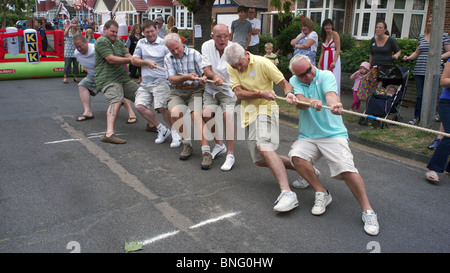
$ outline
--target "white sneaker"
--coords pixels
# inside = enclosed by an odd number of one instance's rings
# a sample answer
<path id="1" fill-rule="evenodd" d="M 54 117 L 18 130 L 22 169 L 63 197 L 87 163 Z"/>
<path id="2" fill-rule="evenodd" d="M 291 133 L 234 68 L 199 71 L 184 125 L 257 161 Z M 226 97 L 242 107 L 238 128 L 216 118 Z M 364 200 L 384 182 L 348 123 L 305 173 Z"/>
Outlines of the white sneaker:
<path id="1" fill-rule="evenodd" d="M 372 235 L 377 235 L 379 232 L 379 225 L 377 219 L 377 215 L 374 211 L 370 210 L 366 210 L 368 211 L 362 213 L 362 220 L 364 223 L 364 229 L 367 234 Z"/>
<path id="2" fill-rule="evenodd" d="M 299 188 L 303 189 L 308 187 L 309 185 L 309 184 L 302 176 L 298 176 L 300 177 L 292 183 L 292 186 L 295 188 Z M 320 176 L 320 171 L 313 166 L 315 171 L 316 176 Z"/>
<path id="3" fill-rule="evenodd" d="M 222 171 L 229 171 L 233 166 L 235 162 L 235 159 L 233 155 L 231 154 L 227 154 L 226 160 L 225 161 L 221 168 Z"/>
<path id="4" fill-rule="evenodd" d="M 295 192 L 284 190 L 283 190 L 275 202 L 276 203 L 277 203 L 274 207 L 274 211 L 281 212 L 285 212 L 289 211 L 293 209 L 299 205 Z"/>
<path id="5" fill-rule="evenodd" d="M 156 140 L 155 141 L 156 144 L 160 144 L 164 142 L 165 142 L 166 139 L 171 133 L 170 129 L 169 129 L 165 126 L 160 129 L 158 129 L 158 136 Z"/>
<path id="6" fill-rule="evenodd" d="M 221 154 L 223 154 L 227 152 L 227 149 L 224 143 L 222 146 L 221 146 L 217 144 L 216 144 L 211 153 L 213 159 L 214 159 Z"/>
<path id="7" fill-rule="evenodd" d="M 326 206 L 330 204 L 332 200 L 331 194 L 327 191 L 328 194 L 326 194 L 322 192 L 316 192 L 315 195 L 315 200 L 314 205 L 311 211 L 312 214 L 315 215 L 320 215 L 324 213 L 326 209 Z"/>
<path id="8" fill-rule="evenodd" d="M 181 137 L 176 131 L 172 131 L 171 133 L 172 137 L 172 141 L 170 145 L 171 148 L 176 148 L 180 147 L 182 141 Z"/>

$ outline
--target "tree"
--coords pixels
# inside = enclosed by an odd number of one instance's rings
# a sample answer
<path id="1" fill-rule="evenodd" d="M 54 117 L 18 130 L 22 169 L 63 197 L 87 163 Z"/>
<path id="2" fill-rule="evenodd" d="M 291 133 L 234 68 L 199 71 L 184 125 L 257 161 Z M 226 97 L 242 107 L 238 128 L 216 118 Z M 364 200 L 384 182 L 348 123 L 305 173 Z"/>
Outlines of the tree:
<path id="1" fill-rule="evenodd" d="M 33 0 L 0 0 L 0 14 L 2 14 L 2 28 L 6 28 L 6 18 L 8 13 L 15 13 L 19 15 L 20 16 L 24 16 L 31 11 L 31 9 L 35 3 L 35 1 Z"/>
<path id="2" fill-rule="evenodd" d="M 212 9 L 213 3 L 214 5 L 215 0 L 179 0 L 179 2 L 187 8 L 189 12 L 193 13 L 194 22 L 194 26 L 199 24 L 201 27 L 201 38 L 195 38 L 194 43 L 194 47 L 197 51 L 201 52 L 201 47 L 203 43 L 211 38 Z"/>

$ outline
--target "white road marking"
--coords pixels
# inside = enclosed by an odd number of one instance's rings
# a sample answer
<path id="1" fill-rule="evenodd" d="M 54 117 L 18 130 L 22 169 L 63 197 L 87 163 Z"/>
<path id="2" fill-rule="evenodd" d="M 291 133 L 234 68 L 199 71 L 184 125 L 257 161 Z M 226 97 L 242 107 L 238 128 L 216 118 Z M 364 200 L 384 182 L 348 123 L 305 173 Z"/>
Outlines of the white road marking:
<path id="1" fill-rule="evenodd" d="M 193 229 L 212 223 L 228 218 L 232 217 L 240 213 L 241 212 L 232 212 L 218 217 L 206 220 L 199 223 L 188 228 Z"/>
<path id="2" fill-rule="evenodd" d="M 175 235 L 179 233 L 179 230 L 175 231 L 162 234 L 146 240 L 137 243 L 139 243 L 145 245 L 151 244 L 159 240 L 167 238 Z"/>
<path id="3" fill-rule="evenodd" d="M 44 144 L 55 144 L 67 142 L 76 141 L 82 141 L 82 139 L 80 138 L 73 138 L 71 139 L 66 139 L 54 141 L 44 142 Z M 104 134 L 106 133 L 104 132 L 101 132 L 97 133 L 92 133 L 88 134 L 88 139 L 99 138 Z M 115 134 L 118 135 L 126 135 L 124 134 Z"/>

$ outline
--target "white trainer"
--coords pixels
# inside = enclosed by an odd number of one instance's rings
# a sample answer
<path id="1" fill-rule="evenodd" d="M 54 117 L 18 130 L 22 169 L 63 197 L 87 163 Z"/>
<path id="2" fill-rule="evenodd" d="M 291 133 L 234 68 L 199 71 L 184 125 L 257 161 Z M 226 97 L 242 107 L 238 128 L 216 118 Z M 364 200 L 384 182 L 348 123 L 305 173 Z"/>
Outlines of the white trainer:
<path id="1" fill-rule="evenodd" d="M 302 176 L 298 176 L 300 177 L 292 183 L 292 186 L 295 188 L 299 188 L 303 189 L 308 187 L 309 185 L 309 184 Z M 314 167 L 315 172 L 316 176 L 320 176 L 320 171 Z"/>
<path id="2" fill-rule="evenodd" d="M 171 133 L 172 137 L 172 141 L 170 145 L 171 148 L 176 148 L 180 147 L 180 146 L 182 142 L 181 136 L 175 131 L 172 131 Z"/>
<path id="3" fill-rule="evenodd" d="M 293 209 L 299 205 L 295 192 L 284 190 L 283 190 L 275 202 L 276 203 L 277 203 L 274 207 L 274 211 L 279 212 L 285 212 L 289 211 Z"/>
<path id="4" fill-rule="evenodd" d="M 366 233 L 373 236 L 378 234 L 379 232 L 379 225 L 377 219 L 377 215 L 374 211 L 370 210 L 368 210 L 362 213 L 362 220 L 364 223 L 364 229 Z"/>
<path id="5" fill-rule="evenodd" d="M 312 214 L 315 215 L 319 215 L 323 214 L 326 210 L 327 205 L 328 205 L 331 203 L 332 199 L 331 194 L 327 191 L 328 194 L 321 192 L 316 192 L 315 195 L 315 200 L 314 205 L 311 211 Z"/>
<path id="6" fill-rule="evenodd" d="M 166 128 L 168 127 L 163 126 L 162 128 L 158 130 L 158 135 L 156 140 L 155 138 L 155 142 L 156 144 L 160 144 L 164 142 L 165 142 L 166 139 L 171 133 L 170 129 Z"/>
<path id="7" fill-rule="evenodd" d="M 227 149 L 225 144 L 220 145 L 216 144 L 213 149 L 211 153 L 213 159 L 214 159 L 218 156 L 227 152 Z"/>
<path id="8" fill-rule="evenodd" d="M 233 166 L 235 162 L 235 158 L 234 157 L 232 154 L 227 154 L 226 160 L 225 161 L 221 168 L 222 171 L 227 171 L 231 170 L 231 169 Z"/>

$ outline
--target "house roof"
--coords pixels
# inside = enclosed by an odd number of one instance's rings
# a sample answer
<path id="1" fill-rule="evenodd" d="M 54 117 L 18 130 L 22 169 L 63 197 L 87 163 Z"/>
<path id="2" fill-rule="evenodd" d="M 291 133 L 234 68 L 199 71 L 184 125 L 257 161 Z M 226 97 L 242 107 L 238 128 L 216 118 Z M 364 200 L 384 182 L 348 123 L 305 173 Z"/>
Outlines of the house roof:
<path id="1" fill-rule="evenodd" d="M 256 8 L 263 9 L 267 10 L 268 6 L 268 0 L 234 0 L 232 1 L 241 6 L 241 5 L 243 6 Z"/>
<path id="2" fill-rule="evenodd" d="M 176 4 L 172 4 L 172 0 L 147 0 L 147 5 L 150 7 L 171 7 Z"/>
<path id="3" fill-rule="evenodd" d="M 136 11 L 143 12 L 147 11 L 148 7 L 146 3 L 142 0 L 129 0 L 131 4 L 132 4 Z"/>

